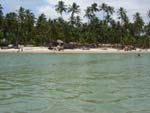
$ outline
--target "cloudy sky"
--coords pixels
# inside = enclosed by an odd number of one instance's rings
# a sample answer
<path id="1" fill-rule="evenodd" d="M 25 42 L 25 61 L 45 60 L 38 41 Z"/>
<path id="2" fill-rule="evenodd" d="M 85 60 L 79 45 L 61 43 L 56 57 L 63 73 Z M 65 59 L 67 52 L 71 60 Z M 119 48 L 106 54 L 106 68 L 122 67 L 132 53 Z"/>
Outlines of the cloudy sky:
<path id="1" fill-rule="evenodd" d="M 127 11 L 128 17 L 129 15 L 131 22 L 133 18 L 133 14 L 136 12 L 140 12 L 146 23 L 148 21 L 147 14 L 147 13 L 150 8 L 150 0 L 62 0 L 64 1 L 66 5 L 72 4 L 74 2 L 81 6 L 80 7 L 81 11 L 80 16 L 83 16 L 84 14 L 84 12 L 87 6 L 89 6 L 93 3 L 95 2 L 99 4 L 106 3 L 109 5 L 114 7 L 116 11 L 119 7 L 124 7 Z M 60 0 L 0 0 L 0 2 L 2 5 L 4 9 L 3 8 L 4 13 L 10 12 L 18 10 L 19 7 L 22 6 L 25 8 L 29 9 L 37 16 L 38 16 L 42 13 L 44 13 L 49 18 L 55 18 L 59 17 L 59 13 L 58 15 L 55 10 L 55 6 L 58 2 Z M 66 19 L 68 19 L 69 15 L 65 13 L 63 17 Z M 118 15 L 114 14 L 113 18 L 117 18 L 117 16 Z M 84 21 L 87 19 L 83 18 Z"/>

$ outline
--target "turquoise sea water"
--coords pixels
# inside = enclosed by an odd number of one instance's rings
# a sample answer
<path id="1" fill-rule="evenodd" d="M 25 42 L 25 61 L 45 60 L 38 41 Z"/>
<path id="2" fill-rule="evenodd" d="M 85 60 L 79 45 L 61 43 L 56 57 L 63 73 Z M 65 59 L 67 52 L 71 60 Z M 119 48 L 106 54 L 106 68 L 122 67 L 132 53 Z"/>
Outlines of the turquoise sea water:
<path id="1" fill-rule="evenodd" d="M 139 56 L 136 54 L 0 54 L 0 113 L 150 113 L 150 54 L 142 54 Z"/>

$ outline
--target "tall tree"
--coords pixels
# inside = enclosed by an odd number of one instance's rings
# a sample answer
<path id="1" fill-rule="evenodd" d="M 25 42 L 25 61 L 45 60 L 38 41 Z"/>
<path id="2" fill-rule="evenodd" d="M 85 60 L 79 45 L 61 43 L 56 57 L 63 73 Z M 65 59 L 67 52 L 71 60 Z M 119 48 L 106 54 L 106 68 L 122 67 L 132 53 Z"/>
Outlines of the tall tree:
<path id="1" fill-rule="evenodd" d="M 96 19 L 96 14 L 95 13 L 99 11 L 97 3 L 92 3 L 94 4 L 90 4 L 92 5 L 88 7 L 87 8 L 85 11 L 85 15 L 91 22 L 95 17 Z"/>
<path id="2" fill-rule="evenodd" d="M 85 18 L 86 16 L 89 20 L 93 20 L 92 19 L 94 16 L 92 12 L 91 7 L 87 7 L 87 9 L 85 11 Z"/>
<path id="3" fill-rule="evenodd" d="M 150 47 L 150 11 L 149 9 L 147 16 L 149 20 L 149 21 L 147 25 L 145 25 L 145 29 L 144 29 L 146 34 L 145 41 L 145 45 L 146 47 Z"/>
<path id="4" fill-rule="evenodd" d="M 143 32 L 144 22 L 142 18 L 138 12 L 134 15 L 134 35 L 137 37 L 141 36 Z"/>
<path id="5" fill-rule="evenodd" d="M 25 32 L 26 37 L 25 35 L 26 41 L 26 43 L 31 42 L 33 37 L 33 33 L 34 25 L 35 19 L 34 21 L 35 18 L 33 13 L 29 10 L 25 10 L 25 20 L 24 21 L 26 33 Z"/>
<path id="6" fill-rule="evenodd" d="M 129 21 L 128 17 L 126 13 L 126 10 L 124 8 L 120 7 L 117 13 L 118 13 L 119 17 L 117 18 L 120 20 L 121 24 L 119 25 L 121 25 L 119 30 L 120 34 L 120 41 L 123 45 L 125 43 L 123 43 L 125 38 L 126 38 L 128 31 L 128 27 Z"/>
<path id="7" fill-rule="evenodd" d="M 0 3 L 0 26 L 1 28 L 3 17 L 3 13 L 2 9 L 3 9 L 2 5 Z"/>
<path id="8" fill-rule="evenodd" d="M 106 14 L 107 12 L 106 18 L 106 22 L 110 22 L 112 20 L 111 16 L 112 16 L 114 12 L 114 8 L 110 6 L 109 5 L 106 9 Z"/>
<path id="9" fill-rule="evenodd" d="M 75 21 L 74 15 L 79 13 L 80 11 L 79 7 L 81 7 L 75 3 L 73 3 L 72 6 L 71 5 L 68 9 L 69 14 L 71 11 L 71 23 L 72 25 L 76 22 Z"/>
<path id="10" fill-rule="evenodd" d="M 48 30 L 49 28 L 46 16 L 43 14 L 42 14 L 38 17 L 37 21 L 36 30 L 36 41 L 37 43 L 35 44 L 40 45 L 46 45 L 47 41 L 48 43 L 49 37 L 48 39 L 49 35 L 49 31 Z"/>
<path id="11" fill-rule="evenodd" d="M 120 7 L 118 11 L 119 17 L 117 18 L 121 20 L 121 24 L 123 25 L 128 24 L 129 20 L 127 14 L 126 15 L 126 10 L 124 8 Z"/>
<path id="12" fill-rule="evenodd" d="M 93 13 L 98 12 L 99 11 L 97 3 L 93 3 L 92 5 L 91 3 L 91 9 Z"/>
<path id="13" fill-rule="evenodd" d="M 2 9 L 3 9 L 2 5 L 0 3 L 0 39 L 2 39 L 4 34 L 3 33 L 3 23 L 2 25 L 3 21 L 3 13 Z"/>
<path id="14" fill-rule="evenodd" d="M 150 9 L 148 12 L 148 16 L 149 20 L 148 25 L 146 27 L 146 32 L 147 36 L 149 36 L 150 38 Z"/>
<path id="15" fill-rule="evenodd" d="M 63 12 L 66 12 L 67 9 L 65 3 L 62 1 L 58 1 L 58 3 L 59 4 L 55 5 L 55 9 L 59 14 L 60 12 L 61 17 Z"/>
<path id="16" fill-rule="evenodd" d="M 24 25 L 25 17 L 25 9 L 22 7 L 21 6 L 18 12 L 18 30 L 17 39 L 17 43 L 24 44 L 25 42 L 25 23 Z"/>
<path id="17" fill-rule="evenodd" d="M 81 23 L 82 24 L 80 16 L 76 16 L 75 21 L 77 27 L 81 27 Z"/>
<path id="18" fill-rule="evenodd" d="M 102 3 L 99 7 L 101 12 L 102 10 L 103 12 L 103 21 L 105 18 L 105 13 L 106 15 L 108 5 L 104 3 Z"/>
<path id="19" fill-rule="evenodd" d="M 17 38 L 17 25 L 18 23 L 17 18 L 17 14 L 14 12 L 9 12 L 11 13 L 7 13 L 5 19 L 5 28 L 4 26 L 6 35 L 5 36 L 6 40 L 10 43 L 16 44 Z"/>
<path id="20" fill-rule="evenodd" d="M 150 19 L 150 9 L 148 12 L 148 16 Z"/>

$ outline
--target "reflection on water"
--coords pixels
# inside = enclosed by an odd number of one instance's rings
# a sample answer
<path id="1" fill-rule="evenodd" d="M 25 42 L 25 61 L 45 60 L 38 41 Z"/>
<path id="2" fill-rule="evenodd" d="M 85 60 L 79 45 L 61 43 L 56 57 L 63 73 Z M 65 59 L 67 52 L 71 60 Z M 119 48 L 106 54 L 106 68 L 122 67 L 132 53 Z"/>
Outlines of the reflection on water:
<path id="1" fill-rule="evenodd" d="M 150 84 L 150 61 L 150 54 L 143 54 L 139 57 L 135 54 L 0 54 L 0 113 L 66 113 L 150 113 Z"/>

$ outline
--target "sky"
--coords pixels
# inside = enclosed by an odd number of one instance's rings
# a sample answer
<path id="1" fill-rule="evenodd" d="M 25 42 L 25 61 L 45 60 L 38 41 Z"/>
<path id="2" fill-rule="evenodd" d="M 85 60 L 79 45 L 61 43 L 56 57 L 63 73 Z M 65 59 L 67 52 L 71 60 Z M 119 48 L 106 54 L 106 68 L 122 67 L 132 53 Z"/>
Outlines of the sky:
<path id="1" fill-rule="evenodd" d="M 83 21 L 87 21 L 87 20 L 84 16 L 86 7 L 91 5 L 91 4 L 95 2 L 96 3 L 100 4 L 105 3 L 109 5 L 114 7 L 116 11 L 121 7 L 125 8 L 130 19 L 130 21 L 133 21 L 133 16 L 136 12 L 140 12 L 140 13 L 143 18 L 145 22 L 148 22 L 148 19 L 147 14 L 149 9 L 150 11 L 150 0 L 62 0 L 64 1 L 66 5 L 70 5 L 74 2 L 80 5 L 81 13 L 78 15 L 81 16 Z M 30 9 L 35 15 L 37 17 L 42 13 L 44 13 L 47 17 L 52 19 L 56 18 L 60 16 L 55 10 L 55 6 L 58 2 L 60 0 L 0 0 L 0 3 L 4 9 L 3 10 L 3 11 L 5 14 L 9 12 L 16 12 L 19 8 L 21 6 L 27 9 Z M 67 21 L 70 15 L 66 13 L 63 16 L 64 19 Z M 116 12 L 113 16 L 114 19 L 117 19 L 118 14 L 117 16 Z"/>

